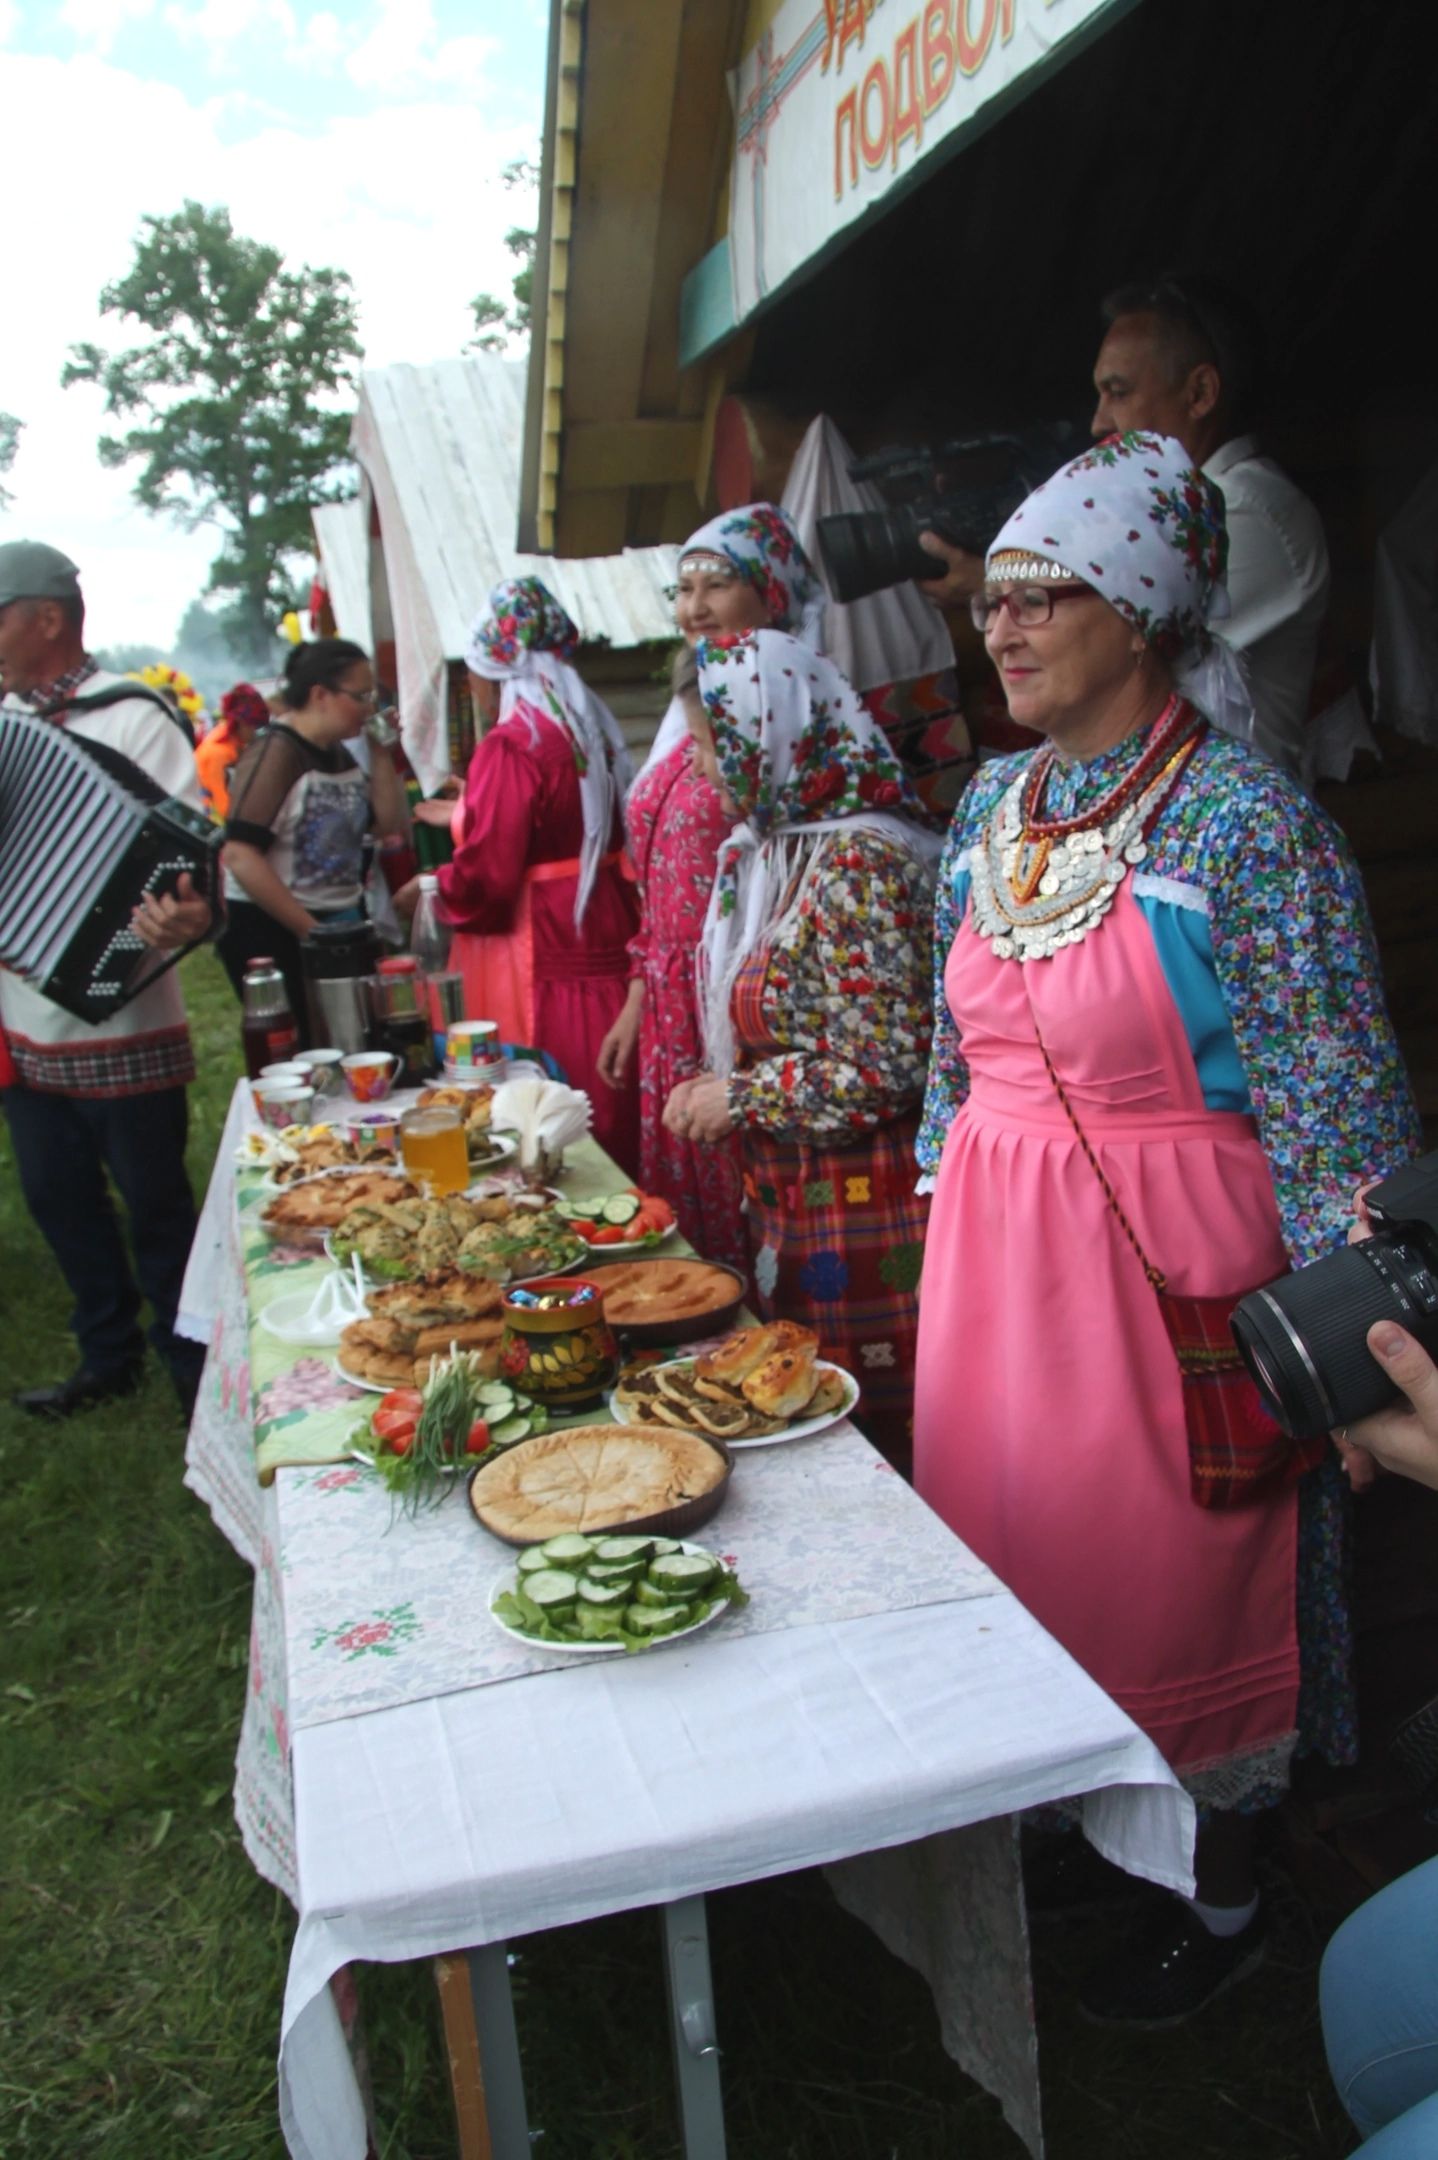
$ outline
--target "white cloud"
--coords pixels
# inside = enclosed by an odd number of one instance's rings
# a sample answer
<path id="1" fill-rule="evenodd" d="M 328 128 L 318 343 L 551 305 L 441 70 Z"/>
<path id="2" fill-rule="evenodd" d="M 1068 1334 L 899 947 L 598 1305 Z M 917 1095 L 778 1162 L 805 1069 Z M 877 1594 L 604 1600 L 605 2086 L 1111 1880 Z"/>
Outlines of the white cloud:
<path id="1" fill-rule="evenodd" d="M 20 26 L 20 18 L 18 0 L 0 0 L 0 45 L 8 43 Z"/>
<path id="2" fill-rule="evenodd" d="M 94 447 L 104 423 L 95 391 L 57 387 L 66 351 L 78 339 L 114 342 L 126 328 L 96 313 L 98 290 L 127 267 L 141 217 L 176 210 L 186 197 L 229 206 L 237 232 L 281 246 L 290 260 L 344 268 L 354 277 L 369 365 L 458 354 L 471 329 L 467 301 L 479 289 L 506 293 L 514 265 L 503 246 L 503 231 L 528 215 L 530 204 L 498 182 L 505 162 L 534 152 L 538 109 L 508 128 L 456 125 L 456 107 L 435 96 L 384 108 L 380 126 L 370 116 L 333 119 L 310 133 L 265 120 L 233 140 L 236 100 L 194 106 L 180 90 L 138 78 L 89 55 L 67 61 L 11 55 L 7 60 L 6 144 L 14 169 L 48 171 L 49 216 L 13 224 L 6 263 L 10 287 L 33 296 L 32 335 L 9 341 L 0 357 L 0 406 L 27 423 L 9 485 L 16 503 L 0 521 L 0 537 L 48 537 L 82 563 L 95 642 L 167 641 L 219 544 L 212 531 L 189 535 L 128 505 L 131 473 L 102 471 Z M 121 137 L 97 187 L 90 162 L 53 159 L 52 115 L 63 109 L 76 138 L 97 146 Z"/>
<path id="3" fill-rule="evenodd" d="M 361 88 L 405 91 L 429 86 L 472 94 L 479 88 L 485 69 L 498 48 L 495 38 L 468 34 L 441 41 L 436 33 L 431 0 L 379 0 L 378 20 L 367 36 L 352 50 L 345 65 L 353 82 Z"/>
<path id="4" fill-rule="evenodd" d="M 65 0 L 59 11 L 59 20 L 87 47 L 103 55 L 109 53 L 122 29 L 129 23 L 146 19 L 154 13 L 155 0 Z"/>
<path id="5" fill-rule="evenodd" d="M 278 37 L 288 49 L 296 43 L 297 20 L 287 0 L 201 0 L 198 6 L 169 5 L 165 10 L 164 20 L 184 44 L 207 48 L 213 65 L 222 64 L 226 49 L 240 39 Z"/>

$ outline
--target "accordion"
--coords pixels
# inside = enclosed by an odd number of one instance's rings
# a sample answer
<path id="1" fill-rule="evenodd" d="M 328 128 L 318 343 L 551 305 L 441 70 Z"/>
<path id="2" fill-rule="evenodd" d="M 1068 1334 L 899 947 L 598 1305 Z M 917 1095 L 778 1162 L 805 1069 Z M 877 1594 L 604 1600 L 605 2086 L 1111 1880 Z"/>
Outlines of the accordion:
<path id="1" fill-rule="evenodd" d="M 218 915 L 220 831 L 202 815 L 163 793 L 135 762 L 105 745 L 70 734 L 43 717 L 0 709 L 0 961 L 77 1018 L 93 1023 L 110 1017 L 183 955 L 146 946 L 131 926 L 131 912 L 147 894 L 174 893 L 181 873 L 189 872 L 197 892 Z"/>

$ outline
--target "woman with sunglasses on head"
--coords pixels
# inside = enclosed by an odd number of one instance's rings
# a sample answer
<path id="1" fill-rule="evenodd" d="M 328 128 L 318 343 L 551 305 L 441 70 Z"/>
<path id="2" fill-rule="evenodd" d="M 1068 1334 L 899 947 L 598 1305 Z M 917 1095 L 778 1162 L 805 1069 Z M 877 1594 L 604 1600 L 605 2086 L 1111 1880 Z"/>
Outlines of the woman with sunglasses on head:
<path id="1" fill-rule="evenodd" d="M 973 608 L 1014 717 L 1047 738 L 1037 751 L 984 766 L 956 816 L 938 889 L 935 1048 L 918 1156 L 935 1183 L 921 1297 L 915 1431 L 917 1489 L 1147 1732 L 1200 1806 L 1196 1900 L 1161 1910 L 1150 1933 L 1085 1984 L 1085 2009 L 1112 2023 L 1163 2024 L 1185 2017 L 1259 1961 L 1265 1931 L 1252 1876 L 1252 1816 L 1283 1795 L 1295 1747 L 1349 1761 L 1354 1743 L 1338 1479 L 1307 1464 L 1262 1413 L 1226 1330 L 1239 1295 L 1343 1242 L 1353 1187 L 1404 1162 L 1417 1141 L 1416 1114 L 1386 1012 L 1361 883 L 1340 834 L 1282 773 L 1244 742 L 1247 690 L 1234 656 L 1209 630 L 1226 612 L 1223 499 L 1173 438 L 1129 433 L 1104 442 L 1036 489 L 998 534 Z M 1092 1896 L 1072 1858 L 1067 1893 Z M 1050 1873 L 1050 1903 L 1065 1896 L 1063 1864 Z"/>
<path id="2" fill-rule="evenodd" d="M 641 925 L 630 945 L 627 999 L 599 1051 L 598 1074 L 610 1087 L 622 1086 L 638 1068 L 641 1183 L 673 1204 L 682 1233 L 705 1257 L 747 1269 L 749 1255 L 742 1211 L 740 1156 L 736 1141 L 701 1146 L 665 1124 L 663 1114 L 672 1090 L 704 1067 L 695 982 L 696 957 L 721 847 L 737 819 L 698 760 L 686 718 L 684 693 L 696 684 L 694 652 L 701 640 L 766 628 L 789 631 L 817 650 L 825 594 L 787 513 L 771 504 L 751 504 L 723 513 L 695 532 L 680 551 L 675 598 L 676 622 L 685 642 L 675 667 L 675 696 L 626 804 L 627 835 L 641 903 Z"/>
<path id="3" fill-rule="evenodd" d="M 409 822 L 404 792 L 387 742 L 371 736 L 369 772 L 358 764 L 347 745 L 365 732 L 376 710 L 375 680 L 370 658 L 358 645 L 333 637 L 295 646 L 287 657 L 280 688 L 282 714 L 258 734 L 235 768 L 231 782 L 224 857 L 228 920 L 217 947 L 232 982 L 239 992 L 248 960 L 272 955 L 283 974 L 301 1045 L 308 1048 L 308 1019 L 299 949 L 301 941 L 321 923 L 360 919 L 363 903 L 362 869 L 365 834 L 407 833 Z"/>

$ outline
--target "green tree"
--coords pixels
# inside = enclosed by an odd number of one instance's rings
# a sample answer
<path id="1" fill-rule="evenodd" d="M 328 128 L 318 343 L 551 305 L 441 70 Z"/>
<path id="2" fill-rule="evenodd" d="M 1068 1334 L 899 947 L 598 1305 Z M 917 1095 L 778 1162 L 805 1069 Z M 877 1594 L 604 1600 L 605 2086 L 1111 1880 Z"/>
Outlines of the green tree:
<path id="1" fill-rule="evenodd" d="M 351 279 L 337 269 L 287 268 L 279 250 L 235 234 L 228 212 L 188 201 L 178 214 L 142 219 L 130 270 L 100 293 L 101 312 L 138 324 L 144 340 L 114 353 L 90 342 L 75 346 L 62 374 L 62 384 L 93 383 L 103 391 L 106 412 L 130 424 L 124 433 L 100 437 L 99 458 L 108 468 L 139 462 L 133 493 L 145 510 L 172 515 L 188 529 L 212 522 L 224 533 L 206 591 L 233 596 L 227 613 L 248 660 L 257 665 L 273 656 L 274 625 L 289 602 L 284 557 L 311 549 L 310 508 L 353 492 L 348 466 L 349 409 L 361 348 Z"/>
<path id="2" fill-rule="evenodd" d="M 0 475 L 8 473 L 12 468 L 18 447 L 18 442 L 23 423 L 7 413 L 0 412 Z M 12 499 L 8 490 L 0 483 L 0 508 L 8 507 Z"/>
<path id="3" fill-rule="evenodd" d="M 514 225 L 505 235 L 505 247 L 519 265 L 511 278 L 511 301 L 507 303 L 484 291 L 470 301 L 475 334 L 465 347 L 466 351 L 505 352 L 512 338 L 527 338 L 530 333 L 533 276 L 537 231 Z M 506 188 L 533 188 L 539 180 L 539 167 L 531 161 L 517 158 L 504 168 L 500 178 Z"/>

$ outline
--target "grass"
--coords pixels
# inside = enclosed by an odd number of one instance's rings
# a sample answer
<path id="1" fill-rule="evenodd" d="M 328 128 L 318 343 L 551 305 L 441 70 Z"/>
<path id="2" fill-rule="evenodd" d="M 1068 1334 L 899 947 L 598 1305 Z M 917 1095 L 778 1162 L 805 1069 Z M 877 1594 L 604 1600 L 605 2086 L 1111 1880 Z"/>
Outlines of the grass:
<path id="1" fill-rule="evenodd" d="M 249 1575 L 181 1484 L 183 1434 L 166 1380 L 156 1370 L 141 1397 L 47 1430 L 0 1406 L 0 1819 L 0 2155 L 11 2160 L 270 2160 L 279 2152 L 273 2062 L 292 1922 L 286 1904 L 250 1871 L 232 1821 L 229 1792 L 246 1673 Z M 711 1920 L 731 2153 L 743 2160 L 1016 2160 L 1021 2149 L 995 2107 L 943 2054 L 926 1988 L 833 1904 L 819 1877 L 800 1876 L 713 1897 Z M 1074 1979 L 1109 1939 L 1092 1928 L 1041 1938 L 1035 1959 L 1051 2160 L 1338 2160 L 1354 2143 L 1328 2084 L 1318 2037 L 1314 1980 L 1326 1924 L 1304 1906 L 1274 1861 L 1268 1875 L 1276 1929 L 1267 1967 L 1186 2031 L 1122 2040 L 1084 2026 L 1073 2008 Z M 515 1978 L 531 2110 L 547 2160 L 673 2160 L 678 2151 L 654 1916 L 640 1912 L 536 1937 L 521 1946 Z M 360 1979 L 385 2160 L 438 2160 L 455 2149 L 429 1970 L 372 1967 Z M 72 1364 L 65 1293 L 20 1200 L 0 1127 L 0 1330 L 5 1388 L 62 1375 Z M 202 1078 L 193 1095 L 192 1171 L 202 1188 L 237 1065 L 236 1006 L 212 956 L 185 963 Z"/>

